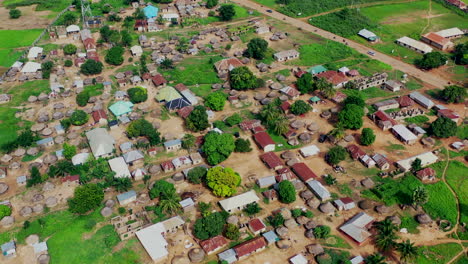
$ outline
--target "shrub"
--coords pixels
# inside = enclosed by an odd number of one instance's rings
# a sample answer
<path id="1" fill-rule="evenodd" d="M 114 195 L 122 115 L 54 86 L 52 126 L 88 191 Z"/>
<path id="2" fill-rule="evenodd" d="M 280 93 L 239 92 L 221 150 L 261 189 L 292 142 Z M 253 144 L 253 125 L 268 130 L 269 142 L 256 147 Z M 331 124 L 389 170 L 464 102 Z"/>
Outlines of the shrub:
<path id="1" fill-rule="evenodd" d="M 76 126 L 80 126 L 88 122 L 89 117 L 87 113 L 81 110 L 78 110 L 74 111 L 70 118 L 71 123 Z"/>
<path id="2" fill-rule="evenodd" d="M 9 206 L 5 205 L 1 204 L 3 205 L 0 205 L 0 220 L 4 218 L 6 216 L 10 216 L 12 212 L 11 208 Z"/>
<path id="3" fill-rule="evenodd" d="M 142 87 L 135 87 L 127 90 L 130 100 L 133 104 L 140 103 L 146 101 L 148 97 L 147 91 L 148 90 Z"/>
<path id="4" fill-rule="evenodd" d="M 20 10 L 16 9 L 12 9 L 9 11 L 9 15 L 11 19 L 15 19 L 19 18 L 22 14 L 22 12 Z"/>
<path id="5" fill-rule="evenodd" d="M 76 96 L 76 102 L 78 106 L 82 107 L 86 106 L 90 98 L 90 96 L 88 92 L 86 91 L 84 91 L 80 93 Z"/>
<path id="6" fill-rule="evenodd" d="M 89 59 L 84 63 L 82 64 L 80 68 L 81 72 L 82 73 L 86 75 L 92 75 L 101 73 L 103 68 L 103 64 L 101 62 L 97 62 L 94 60 Z"/>
<path id="7" fill-rule="evenodd" d="M 65 60 L 64 65 L 66 67 L 71 67 L 73 64 L 74 63 L 70 60 Z"/>
<path id="8" fill-rule="evenodd" d="M 72 44 L 69 44 L 65 45 L 63 49 L 64 53 L 64 54 L 68 55 L 72 55 L 76 53 L 77 49 L 78 48 L 74 45 Z"/>

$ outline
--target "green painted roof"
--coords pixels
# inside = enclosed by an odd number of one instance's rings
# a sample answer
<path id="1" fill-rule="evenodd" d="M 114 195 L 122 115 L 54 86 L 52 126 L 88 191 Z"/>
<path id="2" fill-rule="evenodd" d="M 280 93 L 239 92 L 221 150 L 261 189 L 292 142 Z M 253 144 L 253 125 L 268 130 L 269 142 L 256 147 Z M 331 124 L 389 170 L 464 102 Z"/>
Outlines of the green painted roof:
<path id="1" fill-rule="evenodd" d="M 174 88 L 170 86 L 167 86 L 160 89 L 155 97 L 156 100 L 160 102 L 163 101 L 169 102 L 170 101 L 181 98 L 182 97 L 178 91 Z"/>
<path id="2" fill-rule="evenodd" d="M 133 103 L 132 103 L 128 101 L 117 101 L 117 102 L 110 106 L 109 109 L 116 117 L 129 113 L 132 111 Z"/>
<path id="3" fill-rule="evenodd" d="M 327 71 L 327 69 L 322 65 L 319 65 L 309 68 L 308 72 L 314 75 L 315 74 L 319 74 L 319 73 Z"/>
<path id="4" fill-rule="evenodd" d="M 319 102 L 321 99 L 319 97 L 315 96 L 313 98 L 312 96 L 309 100 L 313 102 Z"/>

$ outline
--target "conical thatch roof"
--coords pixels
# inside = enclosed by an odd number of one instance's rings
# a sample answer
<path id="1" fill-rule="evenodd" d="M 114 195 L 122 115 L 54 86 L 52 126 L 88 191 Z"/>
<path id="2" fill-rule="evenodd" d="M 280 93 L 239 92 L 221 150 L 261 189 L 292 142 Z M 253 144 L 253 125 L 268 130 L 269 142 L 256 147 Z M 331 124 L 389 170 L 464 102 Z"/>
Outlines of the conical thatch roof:
<path id="1" fill-rule="evenodd" d="M 265 98 L 265 95 L 260 93 L 256 93 L 254 96 L 254 99 L 257 100 L 261 100 Z"/>
<path id="2" fill-rule="evenodd" d="M 10 155 L 7 154 L 3 155 L 0 161 L 6 163 L 7 163 L 13 159 L 14 158 Z"/>
<path id="3" fill-rule="evenodd" d="M 115 201 L 111 199 L 110 199 L 105 202 L 105 206 L 110 208 L 114 207 L 115 203 Z"/>
<path id="4" fill-rule="evenodd" d="M 56 197 L 50 196 L 52 197 L 48 197 L 45 201 L 46 206 L 50 208 L 51 207 L 52 207 L 56 206 L 58 201 Z"/>
<path id="5" fill-rule="evenodd" d="M 298 224 L 297 223 L 294 219 L 289 219 L 284 222 L 284 226 L 288 228 L 289 229 L 296 227 L 297 227 Z"/>
<path id="6" fill-rule="evenodd" d="M 281 208 L 279 213 L 282 215 L 285 220 L 290 219 L 292 218 L 292 214 L 290 210 L 287 208 Z"/>
<path id="7" fill-rule="evenodd" d="M 39 99 L 35 96 L 32 95 L 28 97 L 28 102 L 32 103 L 37 101 Z"/>
<path id="8" fill-rule="evenodd" d="M 46 128 L 42 130 L 41 133 L 42 135 L 47 136 L 51 135 L 53 132 L 50 128 Z"/>
<path id="9" fill-rule="evenodd" d="M 31 207 L 27 206 L 26 206 L 22 208 L 19 213 L 22 216 L 27 216 L 31 215 L 33 211 Z"/>
<path id="10" fill-rule="evenodd" d="M 310 207 L 315 209 L 316 208 L 320 205 L 320 201 L 318 199 L 312 198 L 308 200 L 307 201 L 307 205 Z"/>
<path id="11" fill-rule="evenodd" d="M 346 142 L 350 142 L 354 141 L 354 137 L 352 135 L 348 135 L 344 137 L 344 139 Z"/>
<path id="12" fill-rule="evenodd" d="M 306 230 L 304 235 L 306 236 L 304 237 L 311 239 L 315 239 L 315 235 L 314 234 L 313 229 L 309 229 L 307 230 Z"/>
<path id="13" fill-rule="evenodd" d="M 282 101 L 283 102 L 288 100 L 289 99 L 288 96 L 284 95 L 280 95 L 279 97 L 280 101 Z"/>
<path id="14" fill-rule="evenodd" d="M 314 220 L 310 220 L 305 224 L 305 228 L 310 229 L 312 229 L 318 226 L 318 223 Z"/>
<path id="15" fill-rule="evenodd" d="M 297 157 L 297 156 L 294 152 L 290 151 L 286 151 L 282 153 L 281 156 L 284 159 L 291 159 Z"/>
<path id="16" fill-rule="evenodd" d="M 232 215 L 228 217 L 226 221 L 229 224 L 237 225 L 239 221 L 239 218 L 236 216 L 234 215 Z"/>
<path id="17" fill-rule="evenodd" d="M 394 225 L 399 226 L 401 225 L 401 219 L 396 215 L 392 216 L 387 217 L 387 219 L 389 219 Z"/>
<path id="18" fill-rule="evenodd" d="M 70 132 L 72 133 L 68 133 L 67 136 L 68 139 L 74 139 L 78 137 L 79 135 L 79 134 L 75 132 Z"/>
<path id="19" fill-rule="evenodd" d="M 323 247 L 319 244 L 312 244 L 307 246 L 306 247 L 307 251 L 311 254 L 315 256 L 319 255 L 323 253 L 324 253 L 324 251 Z"/>
<path id="20" fill-rule="evenodd" d="M 39 242 L 39 236 L 35 234 L 31 234 L 33 235 L 29 235 L 26 239 L 27 240 L 25 240 L 28 245 L 32 245 Z"/>
<path id="21" fill-rule="evenodd" d="M 0 221 L 0 225 L 4 227 L 6 227 L 10 226 L 14 223 L 14 219 L 15 220 L 13 216 L 7 216 L 3 217 Z"/>
<path id="22" fill-rule="evenodd" d="M 284 239 L 282 240 L 280 240 L 276 242 L 276 246 L 280 249 L 287 249 L 291 247 L 292 246 L 292 242 L 290 240 Z"/>
<path id="23" fill-rule="evenodd" d="M 428 224 L 432 223 L 432 220 L 429 215 L 425 214 L 420 214 L 416 216 L 417 221 L 421 224 Z"/>
<path id="24" fill-rule="evenodd" d="M 290 125 L 293 128 L 298 129 L 304 127 L 304 125 L 305 125 L 303 121 L 299 120 L 295 120 L 291 122 Z"/>
<path id="25" fill-rule="evenodd" d="M 24 156 L 26 154 L 26 150 L 23 148 L 19 148 L 14 151 L 16 152 L 13 152 L 13 156 L 20 157 Z"/>
<path id="26" fill-rule="evenodd" d="M 276 90 L 280 90 L 283 86 L 283 85 L 277 82 L 276 82 L 270 85 L 270 87 L 271 89 Z"/>
<path id="27" fill-rule="evenodd" d="M 104 207 L 100 212 L 103 217 L 108 217 L 112 215 L 112 209 L 108 207 Z"/>
<path id="28" fill-rule="evenodd" d="M 279 227 L 275 229 L 275 232 L 279 235 L 277 236 L 283 237 L 287 236 L 288 232 L 289 232 L 288 228 L 284 227 Z"/>
<path id="29" fill-rule="evenodd" d="M 48 264 L 50 260 L 50 256 L 47 254 L 43 254 L 39 256 L 38 259 L 38 263 L 41 264 Z"/>
<path id="30" fill-rule="evenodd" d="M 271 98 L 275 98 L 279 96 L 279 93 L 276 91 L 272 91 L 268 93 L 267 96 L 267 97 Z"/>
<path id="31" fill-rule="evenodd" d="M 390 212 L 390 208 L 384 205 L 379 205 L 375 207 L 375 211 L 379 213 L 380 214 L 386 214 Z"/>
<path id="32" fill-rule="evenodd" d="M 183 174 L 179 172 L 179 173 L 174 174 L 172 178 L 175 182 L 179 182 L 184 180 L 184 176 Z"/>
<path id="33" fill-rule="evenodd" d="M 325 202 L 327 203 L 322 204 L 319 206 L 319 210 L 323 212 L 324 213 L 331 213 L 335 212 L 335 207 L 329 202 Z"/>
<path id="34" fill-rule="evenodd" d="M 286 162 L 287 166 L 293 166 L 295 164 L 301 162 L 296 158 L 292 158 L 294 159 L 291 159 Z"/>
<path id="35" fill-rule="evenodd" d="M 58 136 L 54 138 L 55 143 L 60 144 L 62 144 L 65 140 L 65 138 L 64 137 L 59 135 L 60 136 Z"/>
<path id="36" fill-rule="evenodd" d="M 161 172 L 161 167 L 158 165 L 151 165 L 149 168 L 149 172 L 152 174 L 157 174 Z"/>
<path id="37" fill-rule="evenodd" d="M 54 154 L 49 154 L 45 156 L 43 160 L 44 163 L 47 164 L 51 164 L 55 163 L 58 159 L 56 155 Z"/>
<path id="38" fill-rule="evenodd" d="M 33 147 L 29 148 L 26 152 L 27 154 L 32 156 L 36 155 L 39 151 L 40 150 L 36 147 Z"/>
<path id="39" fill-rule="evenodd" d="M 374 181 L 369 178 L 365 178 L 367 179 L 363 179 L 361 182 L 362 186 L 366 188 L 373 188 L 375 184 Z"/>
<path id="40" fill-rule="evenodd" d="M 43 186 L 42 190 L 45 191 L 49 191 L 54 189 L 55 187 L 55 185 L 51 182 L 46 182 Z"/>
<path id="41" fill-rule="evenodd" d="M 0 194 L 2 194 L 8 191 L 9 187 L 6 183 L 0 182 Z"/>
<path id="42" fill-rule="evenodd" d="M 33 195 L 33 196 L 31 200 L 31 202 L 36 203 L 42 201 L 44 198 L 45 197 L 41 194 L 37 194 Z"/>
<path id="43" fill-rule="evenodd" d="M 308 133 L 301 133 L 299 136 L 299 140 L 303 142 L 310 142 L 311 138 L 311 135 Z"/>
<path id="44" fill-rule="evenodd" d="M 367 210 L 372 208 L 373 207 L 373 203 L 371 201 L 367 200 L 363 200 L 359 202 L 359 207 L 364 210 Z"/>
<path id="45" fill-rule="evenodd" d="M 14 162 L 9 165 L 9 169 L 16 170 L 14 169 L 19 169 L 21 167 L 21 163 L 17 162 Z"/>
<path id="46" fill-rule="evenodd" d="M 282 81 L 286 80 L 286 77 L 285 76 L 281 74 L 278 74 L 275 76 L 278 81 Z"/>
<path id="47" fill-rule="evenodd" d="M 309 200 L 309 199 L 314 197 L 313 193 L 309 190 L 304 190 L 306 191 L 302 191 L 300 194 L 300 197 L 305 200 Z"/>
<path id="48" fill-rule="evenodd" d="M 318 130 L 319 128 L 319 126 L 316 122 L 312 122 L 307 128 L 308 130 L 314 132 Z"/>
<path id="49" fill-rule="evenodd" d="M 300 216 L 296 218 L 296 222 L 300 225 L 303 225 L 307 223 L 309 219 L 307 217 L 303 216 Z"/>
<path id="50" fill-rule="evenodd" d="M 190 262 L 191 261 L 187 258 L 189 257 L 181 256 L 176 256 L 172 259 L 171 264 L 186 264 Z"/>
<path id="51" fill-rule="evenodd" d="M 41 123 L 37 123 L 31 126 L 31 131 L 36 132 L 43 130 L 45 128 L 45 124 Z"/>
<path id="52" fill-rule="evenodd" d="M 189 251 L 188 256 L 191 262 L 196 263 L 198 263 L 204 260 L 205 254 L 203 250 L 199 248 L 194 248 Z"/>
<path id="53" fill-rule="evenodd" d="M 32 208 L 34 213 L 39 213 L 43 212 L 44 208 L 45 207 L 41 204 L 36 204 L 36 205 L 32 207 L 34 208 Z"/>
<path id="54" fill-rule="evenodd" d="M 262 99 L 260 103 L 263 105 L 267 105 L 271 103 L 273 101 L 271 99 L 267 98 L 263 99 Z"/>

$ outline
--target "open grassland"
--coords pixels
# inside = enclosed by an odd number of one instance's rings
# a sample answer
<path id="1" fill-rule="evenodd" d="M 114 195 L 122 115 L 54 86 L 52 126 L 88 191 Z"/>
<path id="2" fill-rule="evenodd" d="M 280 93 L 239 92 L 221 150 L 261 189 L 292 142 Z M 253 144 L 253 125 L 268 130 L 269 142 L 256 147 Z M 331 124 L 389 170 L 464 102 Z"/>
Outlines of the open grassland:
<path id="1" fill-rule="evenodd" d="M 21 48 L 29 46 L 34 40 L 38 37 L 42 30 L 40 29 L 31 29 L 27 30 L 0 30 L 0 67 L 9 67 L 22 55 Z"/>
<path id="2" fill-rule="evenodd" d="M 460 223 L 468 223 L 468 167 L 460 161 L 451 161 L 447 169 L 446 175 L 446 179 L 451 188 L 454 190 L 458 197 L 460 208 Z"/>
<path id="3" fill-rule="evenodd" d="M 20 110 L 17 109 L 21 104 L 27 100 L 29 96 L 33 95 L 38 96 L 41 92 L 45 92 L 49 90 L 49 80 L 38 80 L 26 82 L 18 86 L 13 87 L 9 89 L 2 89 L 1 92 L 9 94 L 13 97 L 10 102 L 0 105 L 0 144 L 13 140 L 16 136 L 16 132 L 26 125 L 21 126 L 18 124 L 21 120 L 15 117 L 15 113 Z"/>
<path id="4" fill-rule="evenodd" d="M 183 83 L 189 86 L 199 84 L 212 84 L 220 82 L 220 79 L 218 78 L 213 65 L 217 61 L 222 58 L 219 56 L 203 56 L 201 57 L 192 57 L 188 58 L 177 64 L 177 65 L 174 69 L 164 70 L 160 70 L 166 79 L 170 81 L 174 81 L 178 83 Z"/>
<path id="5" fill-rule="evenodd" d="M 293 60 L 287 64 L 293 65 L 304 66 L 314 66 L 314 65 L 330 63 L 341 60 L 355 58 L 365 58 L 365 56 L 360 54 L 356 51 L 350 48 L 343 44 L 328 40 L 323 43 L 314 43 L 310 44 L 302 45 L 299 50 L 301 54 L 299 60 Z"/>
<path id="6" fill-rule="evenodd" d="M 454 243 L 450 243 L 446 244 L 442 244 L 434 246 L 425 246 L 419 247 L 421 252 L 415 261 L 415 263 L 422 264 L 445 264 L 459 253 L 462 249 L 461 245 Z"/>

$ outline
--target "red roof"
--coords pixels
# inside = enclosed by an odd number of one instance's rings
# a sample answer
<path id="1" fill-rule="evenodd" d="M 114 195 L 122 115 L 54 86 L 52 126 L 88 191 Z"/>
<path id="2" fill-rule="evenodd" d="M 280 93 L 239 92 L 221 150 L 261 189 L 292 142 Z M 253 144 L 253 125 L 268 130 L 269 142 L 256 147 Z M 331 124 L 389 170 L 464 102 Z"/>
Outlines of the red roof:
<path id="1" fill-rule="evenodd" d="M 87 58 L 89 59 L 96 60 L 94 61 L 99 62 L 100 60 L 99 61 L 99 56 L 97 52 L 95 51 L 88 51 L 86 55 Z"/>
<path id="2" fill-rule="evenodd" d="M 234 247 L 233 248 L 236 253 L 238 258 L 248 255 L 254 252 L 267 246 L 267 244 L 266 240 L 262 237 L 258 237 L 242 243 Z"/>
<path id="3" fill-rule="evenodd" d="M 148 25 L 147 21 L 145 20 L 136 20 L 135 22 L 134 29 L 137 29 L 139 27 L 147 27 Z"/>
<path id="4" fill-rule="evenodd" d="M 374 114 L 379 120 L 384 121 L 390 121 L 393 125 L 397 125 L 398 123 L 386 113 L 380 110 L 374 113 Z"/>
<path id="5" fill-rule="evenodd" d="M 175 169 L 175 167 L 172 162 L 173 161 L 168 161 L 161 163 L 161 166 L 164 171 L 171 170 L 171 169 Z"/>
<path id="6" fill-rule="evenodd" d="M 145 73 L 142 75 L 142 79 L 144 80 L 148 80 L 152 78 L 152 77 L 149 73 Z"/>
<path id="7" fill-rule="evenodd" d="M 106 121 L 108 117 L 107 116 L 104 110 L 100 109 L 102 110 L 93 111 L 92 114 L 91 114 L 95 122 L 97 123 L 102 119 L 106 119 Z"/>
<path id="8" fill-rule="evenodd" d="M 152 83 L 153 81 L 154 85 L 159 86 L 167 83 L 167 80 L 160 74 L 155 75 L 152 79 Z"/>
<path id="9" fill-rule="evenodd" d="M 74 65 L 78 67 L 81 65 L 79 64 L 83 64 L 86 60 L 85 58 L 75 58 L 74 63 L 76 64 Z"/>
<path id="10" fill-rule="evenodd" d="M 430 40 L 430 41 L 438 44 L 444 46 L 442 45 L 446 45 L 446 44 L 451 41 L 433 32 L 430 32 L 430 33 L 423 35 L 423 38 Z"/>
<path id="11" fill-rule="evenodd" d="M 291 180 L 296 178 L 295 174 L 288 168 L 285 167 L 285 168 L 280 169 L 276 171 L 278 175 L 275 177 L 278 183 L 284 180 Z"/>
<path id="12" fill-rule="evenodd" d="M 292 166 L 292 168 L 293 170 L 300 179 L 305 182 L 309 181 L 309 180 L 317 178 L 317 175 L 304 163 L 297 163 Z"/>
<path id="13" fill-rule="evenodd" d="M 424 177 L 434 176 L 436 175 L 436 171 L 434 169 L 430 168 L 424 168 L 424 169 L 417 171 L 416 175 L 420 178 L 426 178 Z"/>
<path id="14" fill-rule="evenodd" d="M 338 91 L 332 99 L 332 101 L 337 102 L 335 103 L 339 103 L 342 102 L 345 98 L 346 100 L 347 95 L 343 93 Z"/>
<path id="15" fill-rule="evenodd" d="M 283 166 L 282 160 L 273 152 L 268 152 L 260 156 L 261 159 L 269 168 L 274 169 L 278 167 Z"/>
<path id="16" fill-rule="evenodd" d="M 280 107 L 285 113 L 288 109 L 289 111 L 289 109 L 291 105 L 288 101 L 286 101 L 284 102 L 280 105 Z"/>
<path id="17" fill-rule="evenodd" d="M 263 126 L 259 125 L 261 126 L 257 126 L 252 129 L 253 134 L 254 133 L 257 133 L 266 131 L 266 130 Z"/>
<path id="18" fill-rule="evenodd" d="M 268 133 L 266 132 L 260 132 L 253 135 L 255 140 L 263 149 L 269 145 L 274 145 L 275 143 Z"/>
<path id="19" fill-rule="evenodd" d="M 84 45 L 86 50 L 91 49 L 95 49 L 96 47 L 96 43 L 94 39 L 92 38 L 85 38 L 87 39 L 83 40 L 83 45 Z"/>
<path id="20" fill-rule="evenodd" d="M 272 189 L 265 191 L 262 193 L 266 198 L 270 199 L 274 199 L 278 198 L 278 195 L 276 190 L 275 189 Z"/>
<path id="21" fill-rule="evenodd" d="M 366 155 L 366 153 L 356 145 L 352 144 L 346 147 L 348 151 L 351 155 L 354 160 L 355 160 L 361 157 Z"/>
<path id="22" fill-rule="evenodd" d="M 415 104 L 414 100 L 412 100 L 409 96 L 405 95 L 406 96 L 403 96 L 397 99 L 398 104 L 399 102 L 400 107 L 407 107 L 411 106 Z"/>
<path id="23" fill-rule="evenodd" d="M 187 88 L 184 84 L 180 83 L 174 86 L 174 88 L 175 88 L 180 92 L 186 90 L 187 90 Z"/>
<path id="24" fill-rule="evenodd" d="M 460 116 L 452 110 L 450 109 L 440 109 L 442 110 L 438 110 L 439 115 L 440 115 L 447 118 L 452 119 L 456 119 L 460 118 Z"/>
<path id="25" fill-rule="evenodd" d="M 266 228 L 265 224 L 259 219 L 257 218 L 253 218 L 255 219 L 250 220 L 248 224 L 249 224 L 250 229 L 254 232 L 257 232 L 262 230 Z"/>
<path id="26" fill-rule="evenodd" d="M 299 72 L 298 70 L 295 74 L 296 77 L 299 78 L 306 73 L 308 72 L 301 70 Z"/>
<path id="27" fill-rule="evenodd" d="M 71 175 L 61 178 L 62 183 L 67 182 L 79 182 L 79 175 Z"/>
<path id="28" fill-rule="evenodd" d="M 219 249 L 227 245 L 228 243 L 227 239 L 224 237 L 220 235 L 219 235 L 209 239 L 201 241 L 200 244 L 200 245 L 207 254 L 211 252 L 217 251 Z"/>
<path id="29" fill-rule="evenodd" d="M 343 197 L 345 198 L 340 198 L 340 199 L 344 204 L 348 204 L 353 203 L 353 200 L 349 197 Z"/>
<path id="30" fill-rule="evenodd" d="M 180 117 L 184 118 L 184 119 L 188 117 L 193 110 L 195 108 L 192 106 L 187 106 L 177 110 L 177 112 Z"/>
<path id="31" fill-rule="evenodd" d="M 241 122 L 239 125 L 242 130 L 250 130 L 256 127 L 261 125 L 261 121 L 259 120 L 248 120 Z"/>
<path id="32" fill-rule="evenodd" d="M 316 75 L 317 78 L 324 78 L 328 81 L 327 82 L 334 84 L 332 85 L 339 85 L 337 84 L 343 83 L 347 81 L 346 75 L 343 73 L 335 71 L 326 71 Z"/>

